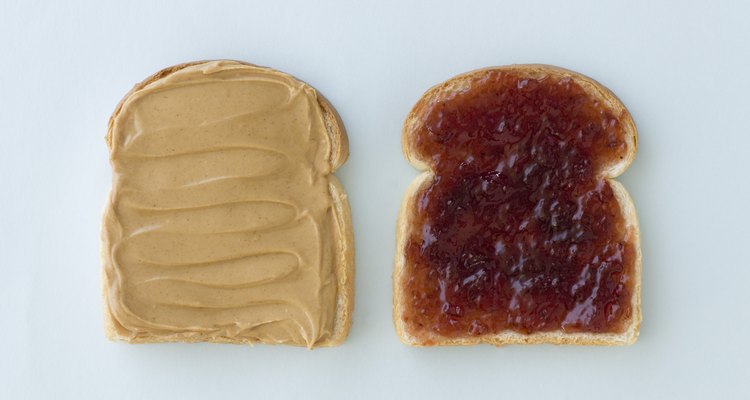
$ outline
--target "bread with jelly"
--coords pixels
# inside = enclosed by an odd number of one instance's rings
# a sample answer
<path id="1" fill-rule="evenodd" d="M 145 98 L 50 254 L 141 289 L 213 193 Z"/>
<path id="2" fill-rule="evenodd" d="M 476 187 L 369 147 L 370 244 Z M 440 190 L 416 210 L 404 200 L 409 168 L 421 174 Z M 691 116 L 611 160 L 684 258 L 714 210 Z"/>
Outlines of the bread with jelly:
<path id="1" fill-rule="evenodd" d="M 420 98 L 405 120 L 402 137 L 403 151 L 408 161 L 421 172 L 408 188 L 399 213 L 393 287 L 393 318 L 398 335 L 404 343 L 417 346 L 444 345 L 539 343 L 597 345 L 622 345 L 636 342 L 640 325 L 641 254 L 638 222 L 632 200 L 623 186 L 614 179 L 629 166 L 636 153 L 637 129 L 627 109 L 611 91 L 590 78 L 565 69 L 544 65 L 514 65 L 478 70 L 457 76 L 430 89 Z"/>

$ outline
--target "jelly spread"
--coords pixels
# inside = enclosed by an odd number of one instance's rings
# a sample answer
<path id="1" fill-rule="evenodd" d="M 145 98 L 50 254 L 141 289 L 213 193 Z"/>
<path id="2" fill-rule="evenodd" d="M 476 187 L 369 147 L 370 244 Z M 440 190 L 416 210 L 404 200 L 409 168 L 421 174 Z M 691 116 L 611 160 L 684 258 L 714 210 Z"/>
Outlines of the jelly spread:
<path id="1" fill-rule="evenodd" d="M 605 172 L 628 156 L 630 142 L 618 116 L 591 96 L 570 77 L 529 77 L 513 70 L 490 70 L 471 79 L 468 85 L 427 104 L 420 114 L 419 130 L 413 134 L 415 157 L 426 161 L 435 176 L 422 185 L 415 197 L 411 229 L 405 242 L 404 305 L 403 321 L 410 333 L 429 332 L 446 337 L 479 336 L 508 330 L 523 333 L 558 331 L 566 332 L 617 333 L 624 330 L 633 313 L 634 272 L 637 248 L 633 234 Z"/>

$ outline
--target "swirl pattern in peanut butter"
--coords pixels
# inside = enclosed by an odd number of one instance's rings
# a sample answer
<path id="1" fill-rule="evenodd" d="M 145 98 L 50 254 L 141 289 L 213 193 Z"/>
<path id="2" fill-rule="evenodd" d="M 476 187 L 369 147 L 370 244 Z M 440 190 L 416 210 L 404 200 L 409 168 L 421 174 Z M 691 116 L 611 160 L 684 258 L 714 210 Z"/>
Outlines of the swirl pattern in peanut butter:
<path id="1" fill-rule="evenodd" d="M 332 144 L 315 90 L 289 76 L 272 70 L 228 61 L 193 64 L 143 86 L 126 98 L 112 122 L 109 140 L 114 178 L 103 226 L 105 299 L 117 337 L 132 341 L 153 337 L 165 340 L 286 343 L 313 347 L 331 338 L 336 320 L 337 298 L 337 263 L 341 263 L 342 217 L 333 200 L 335 184 L 332 161 Z"/>

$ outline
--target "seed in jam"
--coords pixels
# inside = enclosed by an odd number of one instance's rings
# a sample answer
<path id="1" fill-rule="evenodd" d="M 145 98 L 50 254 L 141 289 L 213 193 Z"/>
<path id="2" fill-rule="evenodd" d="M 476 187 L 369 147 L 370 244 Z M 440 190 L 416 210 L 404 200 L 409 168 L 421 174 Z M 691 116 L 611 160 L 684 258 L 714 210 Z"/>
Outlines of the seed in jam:
<path id="1" fill-rule="evenodd" d="M 581 86 L 569 77 L 530 78 L 512 70 L 492 70 L 471 79 L 468 89 L 439 98 L 420 113 L 421 123 L 413 138 L 418 159 L 427 160 L 435 176 L 432 181 L 421 188 L 414 203 L 412 229 L 406 240 L 406 259 L 403 284 L 406 302 L 402 318 L 411 333 L 430 332 L 444 337 L 479 336 L 508 330 L 523 333 L 554 331 L 600 333 L 622 333 L 631 319 L 636 251 L 633 232 L 603 171 L 626 157 L 631 144 L 617 114 L 587 94 Z"/>

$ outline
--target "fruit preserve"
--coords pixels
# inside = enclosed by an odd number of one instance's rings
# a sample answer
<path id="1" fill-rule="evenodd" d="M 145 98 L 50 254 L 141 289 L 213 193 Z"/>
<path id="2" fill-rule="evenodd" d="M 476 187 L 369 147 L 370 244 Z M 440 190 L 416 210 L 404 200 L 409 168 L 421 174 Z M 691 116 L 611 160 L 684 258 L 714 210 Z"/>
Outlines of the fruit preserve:
<path id="1" fill-rule="evenodd" d="M 491 70 L 471 80 L 467 89 L 433 100 L 421 114 L 420 130 L 412 137 L 417 157 L 428 162 L 435 176 L 417 192 L 412 211 L 414 218 L 406 242 L 406 269 L 403 276 L 405 308 L 402 318 L 412 335 L 427 332 L 445 337 L 488 335 L 508 330 L 524 333 L 553 331 L 598 333 L 623 331 L 632 316 L 636 249 L 634 228 L 629 226 L 610 183 L 605 178 L 605 170 L 625 159 L 632 144 L 620 122 L 621 115 L 613 115 L 611 109 L 591 98 L 577 82 L 567 77 L 528 78 L 510 70 Z"/>

